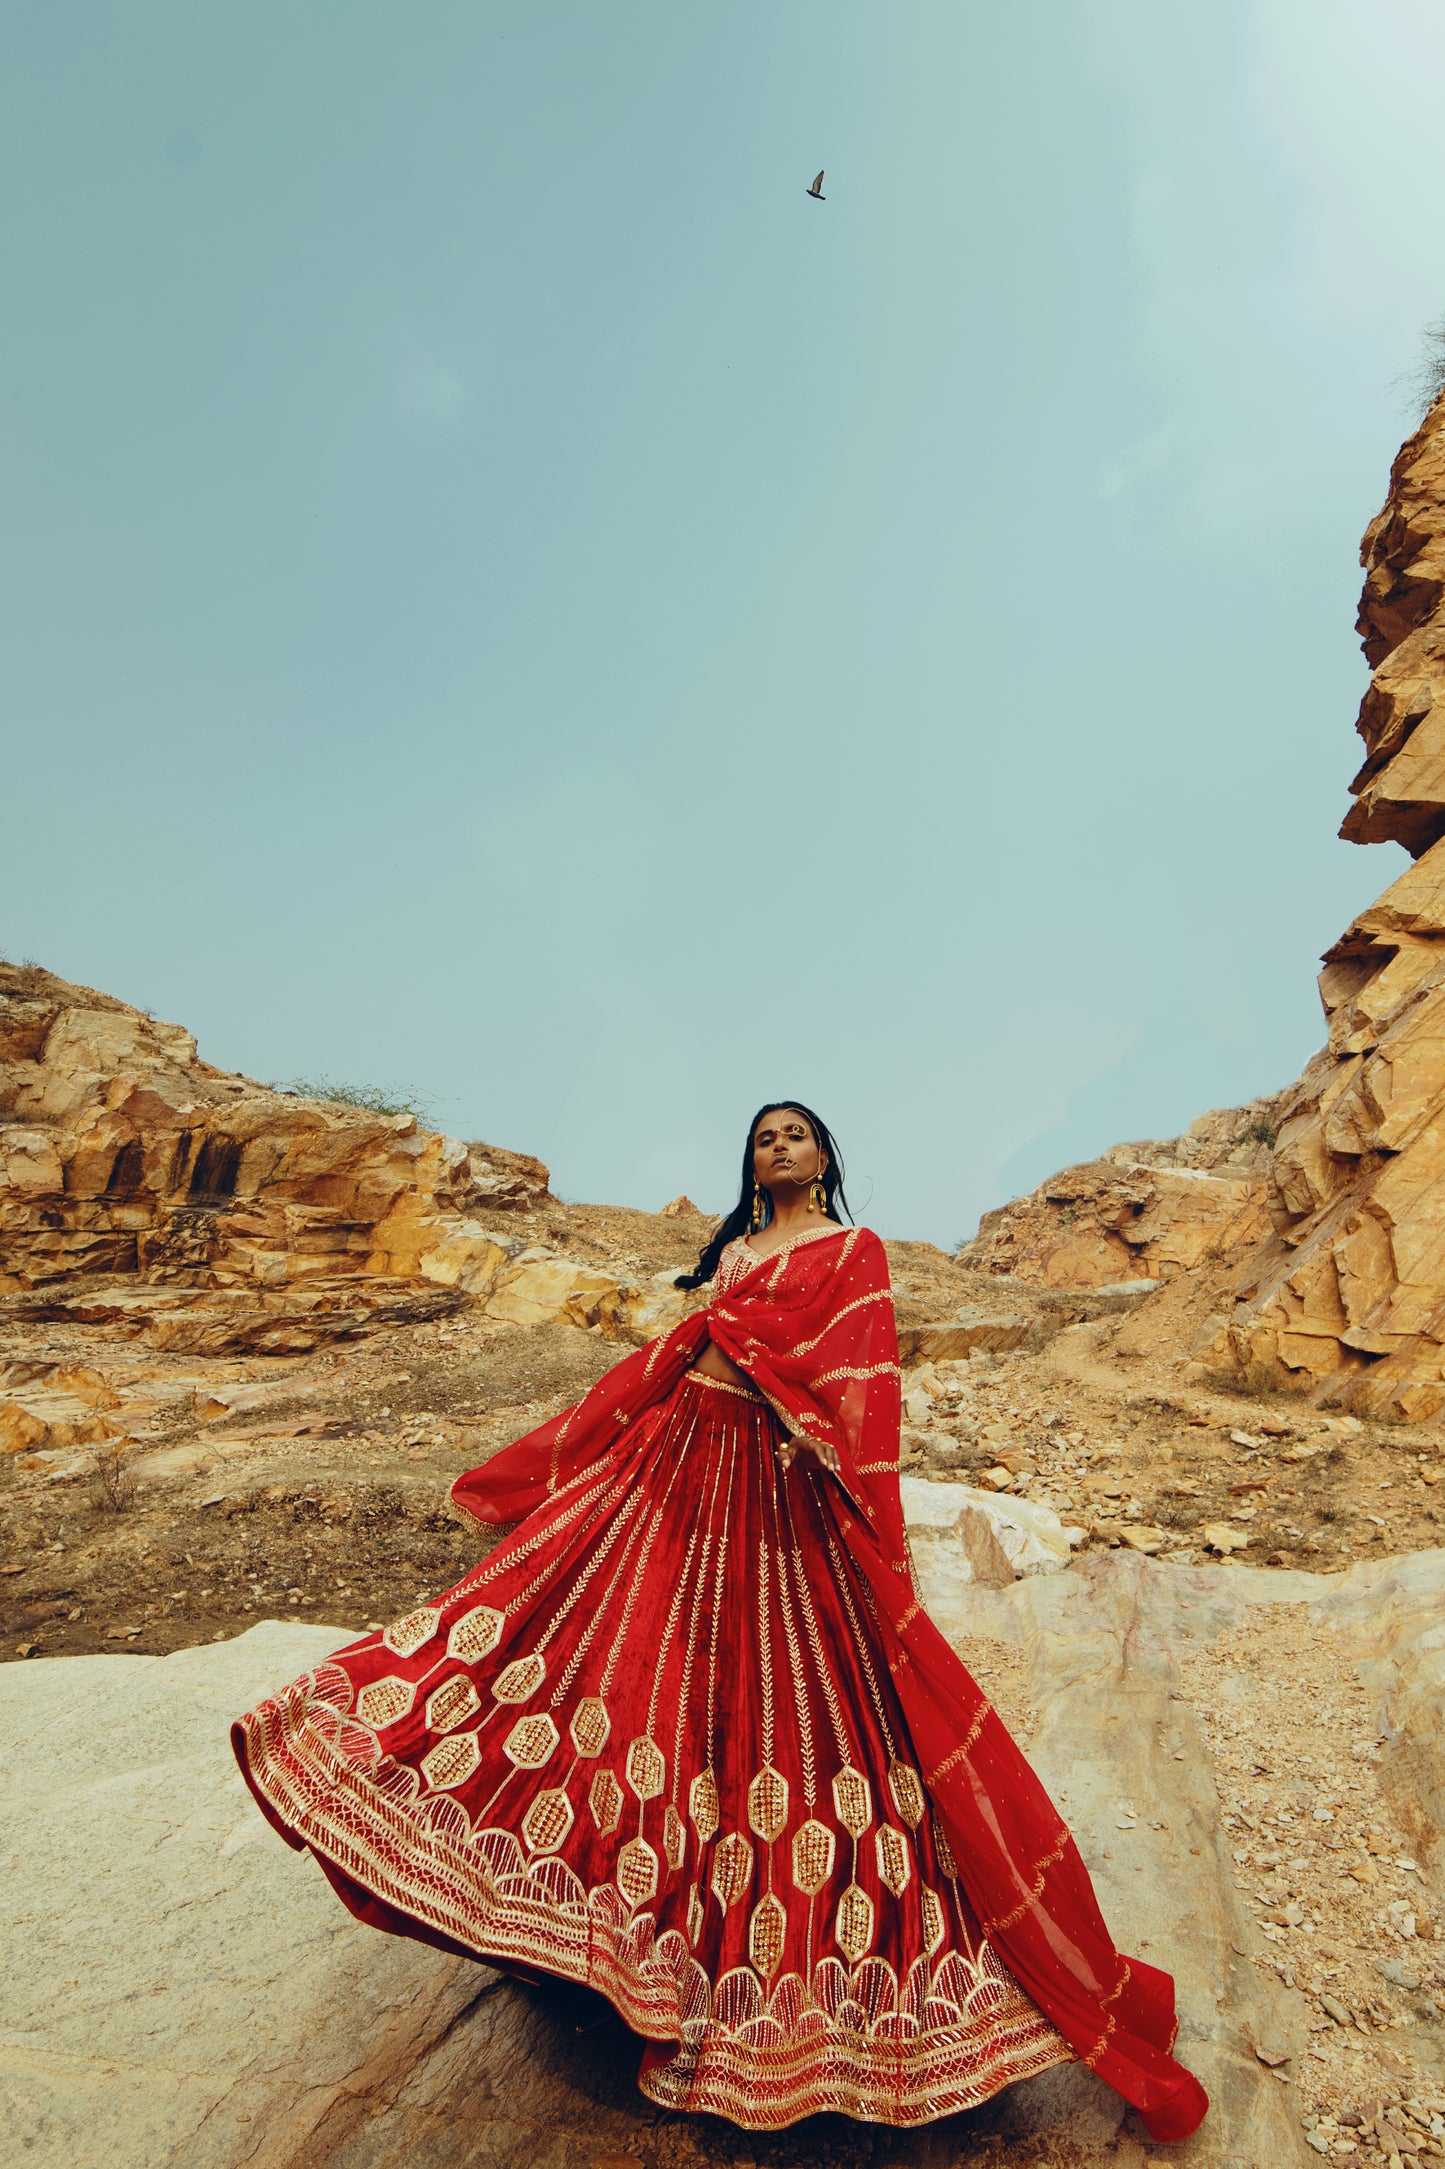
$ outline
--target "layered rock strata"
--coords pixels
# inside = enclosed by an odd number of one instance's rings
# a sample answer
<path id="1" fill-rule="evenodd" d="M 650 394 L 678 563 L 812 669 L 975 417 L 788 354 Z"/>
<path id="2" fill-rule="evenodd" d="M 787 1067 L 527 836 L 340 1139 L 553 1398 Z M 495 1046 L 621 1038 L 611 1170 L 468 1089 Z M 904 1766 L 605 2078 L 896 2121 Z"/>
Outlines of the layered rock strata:
<path id="1" fill-rule="evenodd" d="M 380 1114 L 341 1101 L 305 1098 L 220 1069 L 201 1059 L 190 1032 L 32 966 L 0 965 L 0 1291 L 22 1314 L 115 1324 L 165 1348 L 296 1353 L 375 1324 L 425 1318 L 470 1296 L 501 1321 L 526 1324 L 561 1315 L 614 1336 L 642 1338 L 682 1310 L 670 1286 L 620 1281 L 616 1272 L 561 1255 L 506 1223 L 552 1203 L 547 1167 L 533 1157 L 428 1131 L 412 1113 Z"/>
<path id="2" fill-rule="evenodd" d="M 1209 1362 L 1264 1382 L 1299 1385 L 1366 1413 L 1414 1419 L 1445 1407 L 1445 398 L 1441 398 L 1394 463 L 1389 499 L 1364 538 L 1365 587 L 1358 626 L 1374 672 L 1357 724 L 1368 751 L 1341 834 L 1357 842 L 1397 840 L 1415 861 L 1327 952 L 1319 982 L 1330 1039 L 1283 1102 L 1267 1200 L 1273 1228 L 1240 1279 L 1234 1312 L 1202 1337 L 1200 1352 Z"/>
<path id="3" fill-rule="evenodd" d="M 1202 1115 L 1181 1138 L 1115 1146 L 1095 1161 L 1068 1167 L 1029 1194 L 983 1216 L 977 1236 L 958 1252 L 959 1262 L 1026 1286 L 1054 1289 L 1097 1289 L 1129 1282 L 1170 1279 L 1204 1261 L 1249 1248 L 1270 1233 L 1267 1186 L 1273 1140 L 1284 1095 Z"/>

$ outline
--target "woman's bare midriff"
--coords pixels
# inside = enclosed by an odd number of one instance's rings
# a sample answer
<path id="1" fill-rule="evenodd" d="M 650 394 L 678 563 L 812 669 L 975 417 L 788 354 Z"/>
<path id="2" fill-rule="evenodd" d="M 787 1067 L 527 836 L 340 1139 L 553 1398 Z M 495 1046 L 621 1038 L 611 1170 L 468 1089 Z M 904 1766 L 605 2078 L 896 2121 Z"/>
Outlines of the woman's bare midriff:
<path id="1" fill-rule="evenodd" d="M 710 1339 L 691 1368 L 706 1376 L 743 1388 L 750 1388 L 752 1383 L 741 1369 L 730 1360 Z"/>

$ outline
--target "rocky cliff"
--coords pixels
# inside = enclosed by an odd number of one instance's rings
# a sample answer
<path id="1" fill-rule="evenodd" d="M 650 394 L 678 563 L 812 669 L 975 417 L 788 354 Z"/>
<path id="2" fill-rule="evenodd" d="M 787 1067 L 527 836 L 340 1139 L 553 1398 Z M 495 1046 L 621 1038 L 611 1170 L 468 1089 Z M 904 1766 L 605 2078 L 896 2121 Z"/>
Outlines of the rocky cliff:
<path id="1" fill-rule="evenodd" d="M 1373 675 L 1357 721 L 1367 754 L 1341 834 L 1354 842 L 1398 841 L 1416 860 L 1327 952 L 1319 982 L 1329 1040 L 1295 1084 L 1271 1099 L 1201 1119 L 1167 1145 L 1120 1146 L 986 1217 L 961 1260 L 1026 1284 L 1082 1288 L 1125 1279 L 1195 1277 L 1197 1300 L 1175 1300 L 1171 1325 L 1209 1370 L 1265 1390 L 1274 1386 L 1376 1416 L 1415 1420 L 1445 1408 L 1445 395 L 1396 457 L 1387 502 L 1364 536 L 1365 584 L 1358 625 Z"/>

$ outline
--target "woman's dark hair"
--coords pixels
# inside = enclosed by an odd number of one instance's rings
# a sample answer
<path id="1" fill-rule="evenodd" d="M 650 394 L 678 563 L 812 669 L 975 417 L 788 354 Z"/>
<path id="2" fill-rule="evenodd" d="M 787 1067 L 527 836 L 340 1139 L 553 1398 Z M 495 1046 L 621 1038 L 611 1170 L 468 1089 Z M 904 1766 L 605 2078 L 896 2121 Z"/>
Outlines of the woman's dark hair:
<path id="1" fill-rule="evenodd" d="M 732 1239 L 750 1231 L 753 1200 L 753 1148 L 758 1127 L 766 1116 L 786 1109 L 798 1113 L 810 1125 L 816 1142 L 827 1162 L 822 1178 L 828 1218 L 842 1224 L 842 1214 L 852 1217 L 845 1195 L 843 1162 L 831 1134 L 821 1119 L 800 1100 L 786 1099 L 765 1104 L 757 1111 L 749 1125 L 743 1156 L 740 1198 L 733 1210 L 725 1217 L 702 1250 L 695 1272 L 678 1276 L 674 1284 L 681 1289 L 694 1289 L 712 1279 L 723 1249 Z M 771 1199 L 764 1189 L 764 1226 L 772 1217 Z"/>

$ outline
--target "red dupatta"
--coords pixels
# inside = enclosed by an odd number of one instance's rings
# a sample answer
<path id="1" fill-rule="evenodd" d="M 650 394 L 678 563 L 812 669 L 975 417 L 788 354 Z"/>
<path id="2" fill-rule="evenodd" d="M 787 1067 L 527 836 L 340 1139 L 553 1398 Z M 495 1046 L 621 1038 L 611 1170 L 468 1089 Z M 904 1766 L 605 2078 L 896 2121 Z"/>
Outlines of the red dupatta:
<path id="1" fill-rule="evenodd" d="M 520 1521 L 612 1450 L 621 1427 L 671 1390 L 710 1338 L 752 1380 L 790 1432 L 833 1444 L 842 1467 L 835 1481 L 803 1455 L 800 1466 L 828 1488 L 838 1533 L 869 1586 L 890 1654 L 890 1668 L 932 1802 L 981 1928 L 1015 1978 L 1080 2057 L 1138 2110 L 1154 2139 L 1176 2142 L 1197 2127 L 1209 2104 L 1202 2085 L 1170 2055 L 1176 2030 L 1172 1979 L 1161 1970 L 1116 1951 L 1074 1841 L 1041 1784 L 983 1692 L 921 1607 L 907 1562 L 898 1474 L 900 1383 L 895 1322 L 884 1247 L 871 1230 L 841 1229 L 788 1243 L 700 1311 L 617 1365 L 577 1405 L 458 1480 L 451 1494 L 459 1508 L 484 1524 Z"/>

